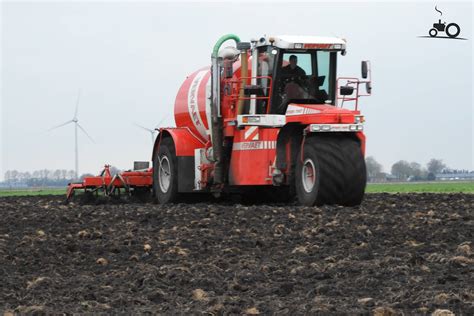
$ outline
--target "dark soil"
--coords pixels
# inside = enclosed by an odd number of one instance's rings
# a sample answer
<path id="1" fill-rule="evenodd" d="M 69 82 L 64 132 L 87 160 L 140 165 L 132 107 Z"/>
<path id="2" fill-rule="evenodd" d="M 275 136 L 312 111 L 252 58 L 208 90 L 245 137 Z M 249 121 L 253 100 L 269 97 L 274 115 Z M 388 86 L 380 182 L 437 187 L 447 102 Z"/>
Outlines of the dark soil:
<path id="1" fill-rule="evenodd" d="M 474 315 L 474 195 L 458 194 L 407 194 L 401 195 L 369 194 L 361 207 L 308 207 L 281 205 L 182 204 L 167 206 L 151 204 L 62 205 L 60 197 L 16 197 L 0 199 L 0 307 L 5 311 L 25 313 L 100 313 L 223 314 L 309 314 L 374 313 L 378 315 L 405 314 L 430 314 L 437 309 L 449 309 L 457 314 Z"/>

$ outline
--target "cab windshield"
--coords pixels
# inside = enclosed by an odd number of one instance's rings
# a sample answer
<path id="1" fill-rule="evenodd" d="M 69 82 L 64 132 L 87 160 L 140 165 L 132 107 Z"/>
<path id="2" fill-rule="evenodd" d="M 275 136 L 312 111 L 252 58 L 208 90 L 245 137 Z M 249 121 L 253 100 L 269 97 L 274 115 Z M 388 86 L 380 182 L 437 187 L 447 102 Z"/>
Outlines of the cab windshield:
<path id="1" fill-rule="evenodd" d="M 313 51 L 281 51 L 279 55 L 278 61 L 275 66 L 275 71 L 272 103 L 270 113 L 277 114 L 285 114 L 288 103 L 322 104 L 327 103 L 334 104 L 335 90 L 336 58 L 336 52 L 322 51 L 311 50 Z"/>

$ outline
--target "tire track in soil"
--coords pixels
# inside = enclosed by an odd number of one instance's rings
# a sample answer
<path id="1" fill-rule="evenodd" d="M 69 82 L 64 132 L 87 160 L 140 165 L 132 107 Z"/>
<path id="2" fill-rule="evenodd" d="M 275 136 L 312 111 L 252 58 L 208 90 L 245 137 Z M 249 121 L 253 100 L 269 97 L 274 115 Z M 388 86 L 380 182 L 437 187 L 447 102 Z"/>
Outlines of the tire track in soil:
<path id="1" fill-rule="evenodd" d="M 428 314 L 439 308 L 463 314 L 474 314 L 474 263 L 473 226 L 474 194 L 368 194 L 362 206 L 354 208 L 337 206 L 305 207 L 295 205 L 187 204 L 164 206 L 149 204 L 62 205 L 59 197 L 20 197 L 0 198 L 0 305 L 3 310 L 37 314 L 49 313 L 98 312 L 157 313 L 266 314 L 363 313 L 384 312 Z"/>

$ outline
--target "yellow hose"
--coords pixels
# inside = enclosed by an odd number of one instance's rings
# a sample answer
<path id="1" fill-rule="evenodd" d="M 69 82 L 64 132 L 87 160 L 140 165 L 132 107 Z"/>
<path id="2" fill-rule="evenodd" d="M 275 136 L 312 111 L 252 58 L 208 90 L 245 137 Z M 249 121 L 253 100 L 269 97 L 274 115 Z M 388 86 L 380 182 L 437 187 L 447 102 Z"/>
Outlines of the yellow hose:
<path id="1" fill-rule="evenodd" d="M 248 71 L 248 55 L 247 50 L 241 52 L 241 85 L 239 93 L 239 98 L 237 107 L 237 111 L 238 115 L 243 114 L 244 106 L 244 87 L 247 83 Z"/>

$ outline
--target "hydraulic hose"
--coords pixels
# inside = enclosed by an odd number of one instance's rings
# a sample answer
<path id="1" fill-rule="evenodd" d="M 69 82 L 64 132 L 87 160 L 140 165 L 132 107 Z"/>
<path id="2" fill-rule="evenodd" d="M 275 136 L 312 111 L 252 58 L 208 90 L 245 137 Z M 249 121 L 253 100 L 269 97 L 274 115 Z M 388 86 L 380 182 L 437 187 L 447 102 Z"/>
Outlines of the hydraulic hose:
<path id="1" fill-rule="evenodd" d="M 233 40 L 237 43 L 238 43 L 240 42 L 240 38 L 236 35 L 232 34 L 227 34 L 218 39 L 218 40 L 214 46 L 213 51 L 211 57 L 213 58 L 217 58 L 219 50 L 223 43 L 228 40 Z"/>
<path id="2" fill-rule="evenodd" d="M 221 37 L 214 46 L 211 57 L 212 64 L 211 71 L 211 87 L 212 85 L 211 94 L 211 117 L 212 121 L 211 126 L 211 137 L 215 164 L 214 165 L 214 183 L 218 185 L 222 184 L 224 180 L 223 167 L 223 127 L 221 115 L 220 102 L 220 67 L 218 57 L 219 50 L 223 43 L 229 40 L 234 40 L 237 45 L 240 41 L 240 38 L 236 35 L 232 34 L 228 34 Z"/>

